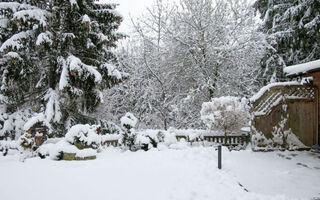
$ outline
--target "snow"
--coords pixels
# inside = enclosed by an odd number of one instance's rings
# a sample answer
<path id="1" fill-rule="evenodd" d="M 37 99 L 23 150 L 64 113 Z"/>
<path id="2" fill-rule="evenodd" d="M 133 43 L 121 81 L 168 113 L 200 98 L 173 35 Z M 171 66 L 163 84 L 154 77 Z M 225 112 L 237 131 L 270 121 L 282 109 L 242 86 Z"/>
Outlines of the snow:
<path id="1" fill-rule="evenodd" d="M 51 121 L 55 122 L 59 122 L 61 119 L 62 115 L 60 107 L 59 99 L 59 95 L 58 94 L 55 90 L 51 89 L 50 88 L 44 98 L 47 102 L 45 111 L 45 115 L 46 119 L 49 123 Z"/>
<path id="2" fill-rule="evenodd" d="M 288 76 L 304 74 L 310 71 L 319 69 L 320 67 L 320 60 L 315 60 L 317 61 L 313 61 L 301 64 L 290 66 L 289 66 L 285 68 L 284 67 L 284 71 L 287 75 Z"/>
<path id="3" fill-rule="evenodd" d="M 138 120 L 132 113 L 128 112 L 124 115 L 126 116 L 121 117 L 120 122 L 121 122 L 121 126 L 125 128 L 124 124 L 125 125 L 129 125 L 132 128 L 134 128 L 138 121 Z"/>
<path id="4" fill-rule="evenodd" d="M 47 17 L 50 17 L 51 15 L 49 12 L 41 9 L 30 9 L 28 10 L 22 10 L 14 13 L 13 15 L 13 19 L 20 20 L 21 20 L 24 22 L 32 20 L 38 20 L 41 26 L 46 26 Z"/>
<path id="5" fill-rule="evenodd" d="M 108 71 L 108 75 L 114 77 L 118 79 L 122 79 L 122 77 L 121 73 L 117 70 L 115 66 L 110 64 L 104 64 L 103 67 L 106 67 Z"/>
<path id="6" fill-rule="evenodd" d="M 45 125 L 50 128 L 51 126 L 46 119 L 44 114 L 42 113 L 38 113 L 40 114 L 37 114 L 29 119 L 24 125 L 24 128 L 22 128 L 26 131 L 30 129 L 33 125 L 39 122 L 43 122 L 44 124 Z"/>
<path id="7" fill-rule="evenodd" d="M 0 140 L 0 151 L 2 148 L 9 149 L 17 149 L 18 147 L 18 145 L 16 141 L 6 141 Z"/>
<path id="8" fill-rule="evenodd" d="M 4 110 L 0 110 L 3 112 L 0 115 L 0 119 L 5 122 L 4 123 L 0 131 L 0 136 L 4 136 L 8 133 L 10 133 L 14 132 L 15 141 L 16 140 L 26 131 L 23 128 L 25 123 L 29 120 L 28 119 L 31 115 L 30 111 L 28 110 L 21 110 L 16 112 L 12 114 L 6 114 Z M 13 136 L 10 134 L 9 134 L 9 135 Z"/>
<path id="9" fill-rule="evenodd" d="M 217 98 L 212 98 L 210 102 L 205 102 L 202 104 L 202 108 L 200 112 L 201 114 L 201 119 L 204 123 L 209 129 L 215 129 L 220 130 L 226 132 L 235 132 L 239 131 L 242 127 L 246 125 L 248 116 L 249 116 L 248 108 L 247 104 L 247 100 L 236 97 L 228 96 L 224 96 Z"/>
<path id="10" fill-rule="evenodd" d="M 31 35 L 31 31 L 24 31 L 19 33 L 18 33 L 14 35 L 3 43 L 0 48 L 1 53 L 2 52 L 11 47 L 13 49 L 17 50 L 21 49 L 24 45 L 22 43 L 22 39 L 25 39 Z"/>
<path id="11" fill-rule="evenodd" d="M 36 8 L 27 4 L 22 4 L 15 2 L 0 2 L 0 9 L 3 10 L 8 9 L 12 11 L 12 12 L 16 12 L 17 10 L 24 9 L 29 9 Z"/>
<path id="12" fill-rule="evenodd" d="M 86 15 L 86 14 L 82 16 L 82 23 L 90 22 L 88 23 L 92 22 L 91 21 L 88 15 Z"/>
<path id="13" fill-rule="evenodd" d="M 1 190 L 0 198 L 8 200 L 30 199 L 37 200 L 76 199 L 80 200 L 91 199 L 119 199 L 162 200 L 166 199 L 177 200 L 195 199 L 200 200 L 218 199 L 229 200 L 309 200 L 313 198 L 319 198 L 320 165 L 318 155 L 307 152 L 278 152 L 256 153 L 249 150 L 245 151 L 234 151 L 230 152 L 224 148 L 222 154 L 222 170 L 217 170 L 217 152 L 214 148 L 200 147 L 189 148 L 188 147 L 178 150 L 164 148 L 160 151 L 156 149 L 146 152 L 142 151 L 134 152 L 123 152 L 114 148 L 109 148 L 98 154 L 96 160 L 88 161 L 54 161 L 49 159 L 32 158 L 20 163 L 18 155 L 0 156 L 0 171 L 4 172 L 1 176 L 0 186 Z"/>
<path id="14" fill-rule="evenodd" d="M 250 98 L 250 102 L 252 103 L 258 100 L 264 93 L 268 91 L 273 87 L 280 86 L 301 85 L 301 83 L 297 81 L 292 81 L 288 82 L 278 82 L 269 84 L 261 88 L 258 93 L 257 93 L 253 96 Z"/>
<path id="15" fill-rule="evenodd" d="M 101 137 L 97 134 L 97 130 L 98 126 L 94 125 L 90 126 L 89 124 L 82 125 L 84 124 L 78 124 L 73 126 L 72 126 L 65 136 L 65 140 L 70 143 L 72 144 L 75 142 L 75 138 L 78 138 L 80 142 L 84 142 L 85 144 L 89 146 L 93 144 L 100 144 L 101 142 Z"/>
<path id="16" fill-rule="evenodd" d="M 58 57 L 58 62 L 62 67 L 62 71 L 60 76 L 59 85 L 59 90 L 63 90 L 69 85 L 68 78 L 69 80 L 69 75 L 65 60 L 64 59 L 60 57 L 59 59 Z"/>
<path id="17" fill-rule="evenodd" d="M 102 76 L 96 69 L 96 67 L 84 64 L 85 63 L 82 63 L 80 59 L 72 55 L 66 59 L 66 63 L 70 70 L 70 71 L 74 71 L 78 72 L 80 76 L 85 72 L 88 72 L 89 74 L 94 76 L 95 80 L 96 83 L 100 83 L 102 80 Z"/>
<path id="18" fill-rule="evenodd" d="M 42 33 L 40 33 L 37 38 L 36 43 L 37 47 L 38 46 L 44 43 L 49 43 L 47 44 L 51 45 L 53 41 L 52 42 L 51 36 L 52 38 L 52 33 L 48 31 Z"/>
<path id="19" fill-rule="evenodd" d="M 22 59 L 18 53 L 14 52 L 8 52 L 7 55 L 6 53 L 4 57 L 10 58 L 17 59 L 21 61 Z"/>
<path id="20" fill-rule="evenodd" d="M 63 139 L 64 140 L 61 140 L 56 143 L 47 143 L 39 147 L 40 148 L 36 151 L 44 155 L 50 156 L 49 157 L 49 159 L 53 160 L 57 160 L 61 152 L 66 153 L 75 153 L 75 156 L 81 158 L 93 156 L 95 156 L 97 155 L 97 151 L 93 149 L 84 149 L 80 150 L 75 146 Z"/>
<path id="21" fill-rule="evenodd" d="M 116 140 L 120 140 L 121 139 L 121 135 L 119 134 L 105 134 L 107 135 L 103 135 L 99 136 L 101 137 L 101 142 L 103 143 L 107 141 Z"/>
<path id="22" fill-rule="evenodd" d="M 77 0 L 69 0 L 71 5 L 77 7 L 78 9 L 78 5 Z"/>

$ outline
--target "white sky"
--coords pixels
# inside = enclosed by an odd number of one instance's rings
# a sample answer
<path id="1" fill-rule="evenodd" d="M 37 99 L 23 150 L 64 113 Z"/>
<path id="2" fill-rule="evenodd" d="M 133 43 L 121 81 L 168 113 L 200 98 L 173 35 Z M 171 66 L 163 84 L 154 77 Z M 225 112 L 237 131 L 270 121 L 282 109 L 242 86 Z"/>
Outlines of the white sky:
<path id="1" fill-rule="evenodd" d="M 152 5 L 153 1 L 154 0 L 99 0 L 99 3 L 115 3 L 120 4 L 117 8 L 116 10 L 123 16 L 124 20 L 122 23 L 122 25 L 120 27 L 120 31 L 129 34 L 131 21 L 130 18 L 130 16 L 134 18 L 138 17 L 144 12 L 146 7 Z"/>

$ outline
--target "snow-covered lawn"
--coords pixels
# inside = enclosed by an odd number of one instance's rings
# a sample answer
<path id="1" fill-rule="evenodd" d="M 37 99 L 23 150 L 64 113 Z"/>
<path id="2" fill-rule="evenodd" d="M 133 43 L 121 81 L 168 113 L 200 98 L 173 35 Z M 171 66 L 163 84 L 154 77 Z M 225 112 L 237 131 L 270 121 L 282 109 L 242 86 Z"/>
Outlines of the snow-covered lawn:
<path id="1" fill-rule="evenodd" d="M 48 159 L 32 158 L 20 163 L 18 155 L 0 156 L 0 200 L 43 200 L 70 200 L 74 199 L 81 200 L 95 199 L 108 200 L 210 200 L 215 199 L 220 200 L 259 200 L 266 200 L 275 199 L 280 200 L 305 199 L 310 200 L 316 197 L 320 198 L 320 154 L 313 154 L 309 152 L 278 152 L 256 153 L 249 150 L 243 151 L 233 151 L 223 150 L 223 170 L 217 170 L 217 152 L 211 147 L 194 147 L 180 150 L 166 149 L 160 151 L 156 150 L 133 152 L 122 152 L 118 149 L 110 148 L 99 154 L 96 160 L 90 161 L 55 161 Z"/>

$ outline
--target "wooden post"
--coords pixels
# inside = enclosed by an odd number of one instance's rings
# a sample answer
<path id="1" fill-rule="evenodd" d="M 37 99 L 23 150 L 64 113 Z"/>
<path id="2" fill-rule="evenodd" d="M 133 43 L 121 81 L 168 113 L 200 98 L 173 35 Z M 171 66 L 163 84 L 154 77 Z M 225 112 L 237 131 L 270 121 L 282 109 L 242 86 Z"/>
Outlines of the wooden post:
<path id="1" fill-rule="evenodd" d="M 221 169 L 222 168 L 221 163 L 221 145 L 219 145 L 218 148 L 218 169 Z"/>

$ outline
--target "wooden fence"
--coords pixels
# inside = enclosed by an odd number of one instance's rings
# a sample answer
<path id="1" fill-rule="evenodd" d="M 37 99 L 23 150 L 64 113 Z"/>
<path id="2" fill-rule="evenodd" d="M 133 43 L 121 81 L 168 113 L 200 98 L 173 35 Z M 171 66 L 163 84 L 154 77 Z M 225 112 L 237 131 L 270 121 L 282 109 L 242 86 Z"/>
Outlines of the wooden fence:
<path id="1" fill-rule="evenodd" d="M 221 135 L 217 136 L 206 136 L 195 138 L 197 139 L 190 140 L 188 136 L 181 135 L 177 135 L 176 137 L 179 142 L 181 139 L 185 139 L 186 141 L 191 143 L 191 144 L 195 142 L 201 142 L 205 141 L 210 142 L 217 143 L 228 146 L 239 146 L 237 145 L 246 146 L 250 141 L 250 135 L 248 134 L 243 134 L 239 135 L 231 135 L 225 136 Z"/>

